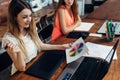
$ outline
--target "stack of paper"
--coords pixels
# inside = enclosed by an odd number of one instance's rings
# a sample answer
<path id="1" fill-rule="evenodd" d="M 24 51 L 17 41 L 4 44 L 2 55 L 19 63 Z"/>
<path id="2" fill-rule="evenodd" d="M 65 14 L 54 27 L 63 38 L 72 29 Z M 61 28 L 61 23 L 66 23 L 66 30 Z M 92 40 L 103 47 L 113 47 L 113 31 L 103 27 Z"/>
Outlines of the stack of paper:
<path id="1" fill-rule="evenodd" d="M 99 57 L 105 59 L 108 54 L 112 48 L 112 46 L 108 46 L 99 44 L 91 43 L 92 42 L 87 42 L 86 45 L 88 49 L 88 53 L 90 53 L 86 56 L 95 57 Z M 117 56 L 115 51 L 115 54 L 113 58 L 113 59 L 117 59 Z"/>
<path id="2" fill-rule="evenodd" d="M 75 28 L 74 30 L 77 31 L 89 31 L 94 24 L 94 23 L 82 22 L 81 22 L 80 26 Z"/>

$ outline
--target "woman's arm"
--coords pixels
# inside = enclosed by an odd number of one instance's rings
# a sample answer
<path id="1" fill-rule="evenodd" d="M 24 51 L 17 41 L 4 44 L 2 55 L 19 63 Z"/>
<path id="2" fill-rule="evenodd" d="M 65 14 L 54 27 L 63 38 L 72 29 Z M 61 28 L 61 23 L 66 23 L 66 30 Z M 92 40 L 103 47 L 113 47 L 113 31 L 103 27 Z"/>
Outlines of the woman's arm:
<path id="1" fill-rule="evenodd" d="M 66 26 L 66 22 L 64 18 L 65 18 L 64 15 L 64 9 L 58 9 L 58 16 L 60 20 L 60 23 L 61 29 L 63 33 L 64 34 L 68 34 L 68 33 L 73 31 L 74 29 L 75 28 L 79 26 L 81 22 L 81 20 L 78 14 L 78 18 L 77 22 L 76 20 L 74 24 L 69 26 L 69 27 Z"/>
<path id="2" fill-rule="evenodd" d="M 9 44 L 8 42 L 6 46 L 8 46 L 6 48 L 7 52 L 11 58 L 17 70 L 18 69 L 20 71 L 25 71 L 26 64 L 24 58 L 23 53 L 22 53 L 20 48 L 18 46 L 13 44 L 14 43 L 9 42 Z"/>
<path id="3" fill-rule="evenodd" d="M 41 49 L 44 50 L 64 50 L 71 47 L 71 43 L 58 45 L 46 44 L 41 42 Z"/>
<path id="4" fill-rule="evenodd" d="M 74 25 L 77 27 L 80 26 L 81 22 L 81 19 L 79 15 L 77 15 L 77 20 L 76 20 Z"/>

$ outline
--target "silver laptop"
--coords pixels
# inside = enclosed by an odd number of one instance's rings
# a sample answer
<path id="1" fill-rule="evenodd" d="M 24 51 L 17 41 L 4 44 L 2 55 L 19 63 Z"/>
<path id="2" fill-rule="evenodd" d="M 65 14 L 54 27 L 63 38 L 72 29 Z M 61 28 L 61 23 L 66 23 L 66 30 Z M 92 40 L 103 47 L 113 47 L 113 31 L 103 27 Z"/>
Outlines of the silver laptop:
<path id="1" fill-rule="evenodd" d="M 120 22 L 113 22 L 113 23 L 115 27 L 115 35 L 120 35 Z M 97 32 L 98 33 L 105 34 L 106 24 L 106 22 L 103 23 L 103 24 Z"/>
<path id="2" fill-rule="evenodd" d="M 119 42 L 119 38 L 116 43 L 115 43 L 113 47 L 110 51 L 109 53 L 105 59 L 90 57 L 86 57 L 84 56 L 73 62 L 68 64 L 60 75 L 57 80 L 102 80 L 102 79 L 106 74 L 108 71 L 112 61 L 114 55 L 118 44 Z"/>

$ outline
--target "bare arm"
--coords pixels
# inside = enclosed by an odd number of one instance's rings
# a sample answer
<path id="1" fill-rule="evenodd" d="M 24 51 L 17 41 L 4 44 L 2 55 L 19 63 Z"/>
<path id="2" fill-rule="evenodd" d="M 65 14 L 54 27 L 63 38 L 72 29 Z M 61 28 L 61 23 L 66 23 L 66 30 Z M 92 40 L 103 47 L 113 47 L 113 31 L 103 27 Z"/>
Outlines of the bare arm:
<path id="1" fill-rule="evenodd" d="M 70 48 L 71 47 L 71 43 L 66 44 L 62 44 L 61 46 L 61 44 L 59 45 L 47 44 L 42 42 L 38 35 L 39 34 L 35 35 L 38 37 L 38 40 L 40 47 L 41 50 L 65 50 L 66 48 Z"/>
<path id="2" fill-rule="evenodd" d="M 66 44 L 55 45 L 49 44 L 41 43 L 41 49 L 44 50 L 65 50 L 66 48 L 70 48 L 71 46 L 71 44 L 70 43 Z"/>
<path id="3" fill-rule="evenodd" d="M 58 12 L 58 17 L 59 15 L 61 29 L 63 33 L 64 34 L 68 34 L 68 33 L 73 31 L 74 29 L 75 28 L 79 26 L 81 22 L 81 19 L 78 14 L 78 19 L 74 24 L 69 26 L 68 28 L 66 25 L 66 23 L 64 17 L 64 9 L 59 9 Z"/>

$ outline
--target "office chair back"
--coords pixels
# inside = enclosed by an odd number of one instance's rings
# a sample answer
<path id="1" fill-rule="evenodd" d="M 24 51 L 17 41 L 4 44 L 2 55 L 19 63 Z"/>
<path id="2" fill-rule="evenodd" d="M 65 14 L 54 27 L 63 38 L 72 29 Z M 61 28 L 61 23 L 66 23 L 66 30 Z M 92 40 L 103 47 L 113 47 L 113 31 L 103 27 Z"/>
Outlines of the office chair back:
<path id="1" fill-rule="evenodd" d="M 47 26 L 46 15 L 42 16 L 39 22 L 40 22 L 41 29 L 42 28 L 44 27 Z"/>
<path id="2" fill-rule="evenodd" d="M 49 24 L 47 24 L 46 15 L 45 15 L 43 16 L 39 19 L 40 20 L 36 22 L 37 31 L 39 34 L 40 30 L 43 30 L 41 29 Z"/>
<path id="3" fill-rule="evenodd" d="M 38 34 L 39 36 L 43 41 L 43 42 L 47 43 L 50 42 L 50 38 L 53 30 L 53 24 L 50 24 L 48 25 L 41 30 Z"/>
<path id="4" fill-rule="evenodd" d="M 49 13 L 46 15 L 46 18 L 47 24 L 52 24 L 54 20 L 55 11 L 53 11 Z"/>
<path id="5" fill-rule="evenodd" d="M 1 53 L 0 56 L 0 72 L 5 69 L 11 65 L 12 65 L 12 61 L 7 52 L 3 52 L 5 53 Z"/>
<path id="6" fill-rule="evenodd" d="M 40 31 L 42 28 L 40 22 L 38 22 L 36 23 L 37 31 L 37 32 L 41 32 Z"/>

